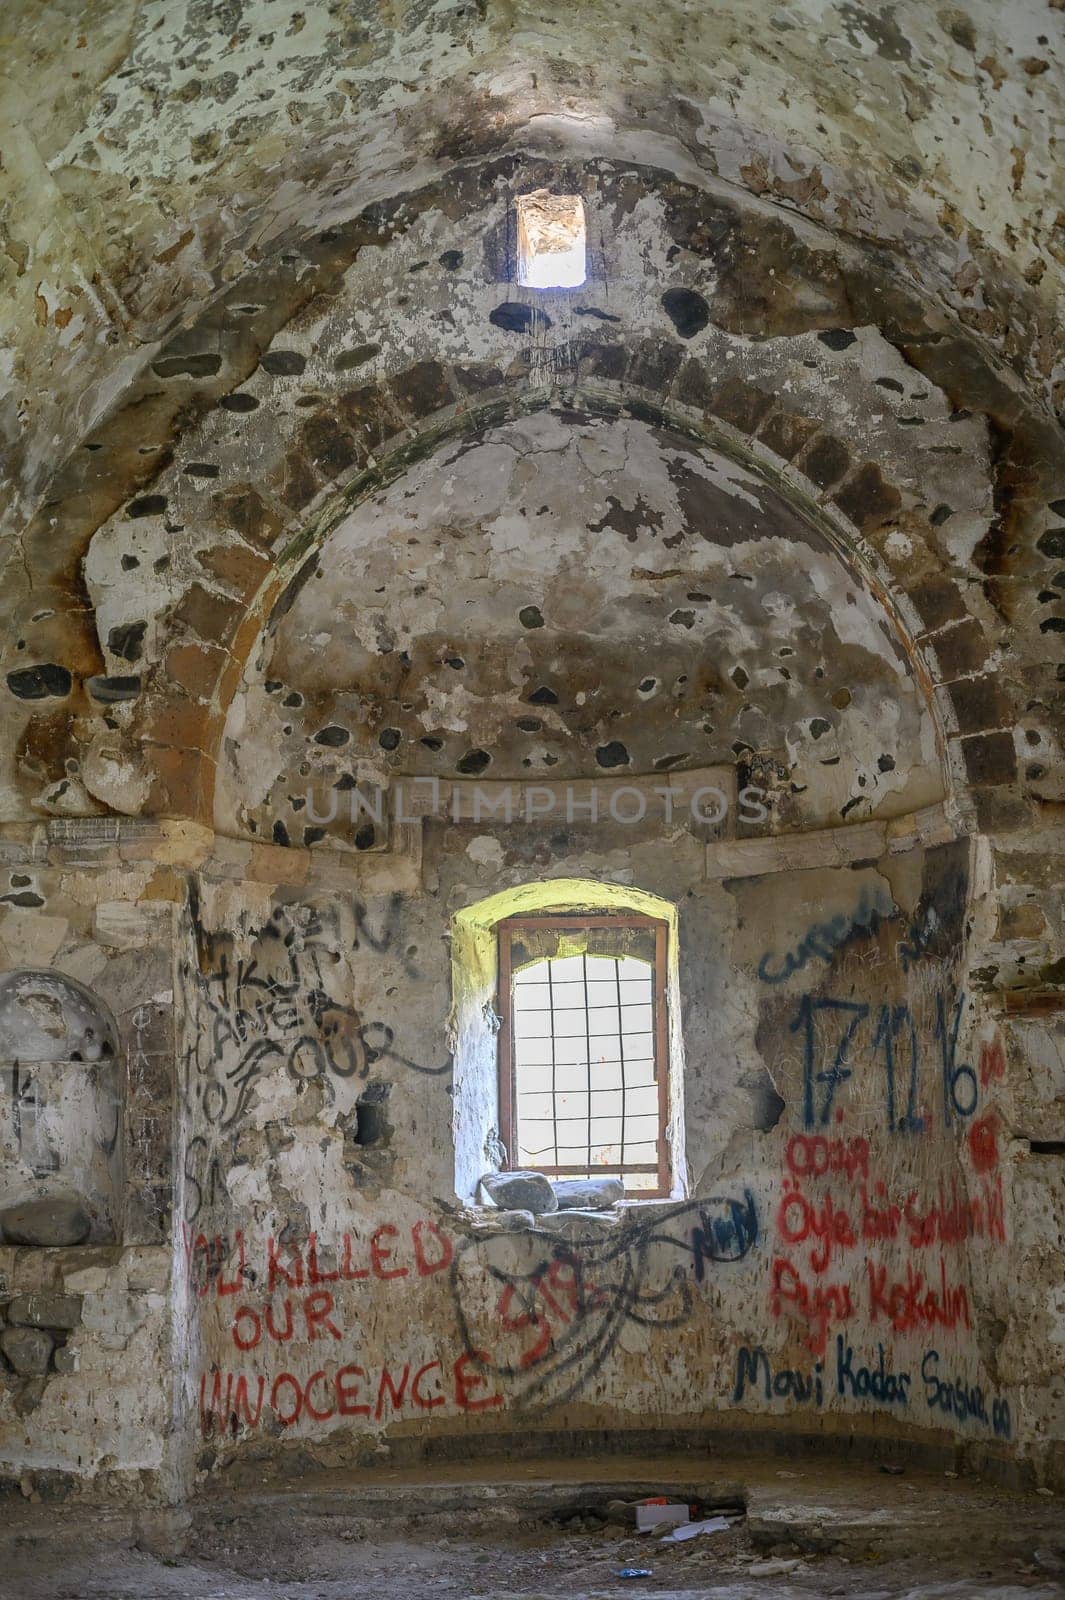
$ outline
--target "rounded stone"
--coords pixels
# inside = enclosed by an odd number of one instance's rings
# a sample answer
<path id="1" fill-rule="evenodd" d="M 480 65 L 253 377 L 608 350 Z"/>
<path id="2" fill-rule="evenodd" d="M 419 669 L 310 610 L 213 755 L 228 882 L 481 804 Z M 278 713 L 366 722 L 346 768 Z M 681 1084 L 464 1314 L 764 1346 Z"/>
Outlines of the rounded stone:
<path id="1" fill-rule="evenodd" d="M 608 1210 L 625 1198 L 623 1181 L 615 1177 L 608 1176 L 592 1178 L 556 1179 L 552 1184 L 559 1210 L 578 1209 L 596 1211 Z"/>
<path id="2" fill-rule="evenodd" d="M 0 1236 L 4 1243 L 25 1246 L 58 1248 L 81 1244 L 87 1239 L 91 1228 L 91 1221 L 81 1202 L 71 1199 L 46 1199 L 26 1202 L 4 1209 L 0 1214 Z"/>
<path id="3" fill-rule="evenodd" d="M 494 1204 L 502 1209 L 528 1211 L 538 1215 L 553 1212 L 558 1209 L 558 1202 L 550 1181 L 541 1173 L 525 1170 L 490 1173 L 481 1178 L 481 1185 Z"/>
<path id="4" fill-rule="evenodd" d="M 17 1374 L 21 1376 L 38 1376 L 47 1372 L 55 1342 L 50 1333 L 34 1328 L 8 1327 L 0 1335 L 0 1349 Z"/>

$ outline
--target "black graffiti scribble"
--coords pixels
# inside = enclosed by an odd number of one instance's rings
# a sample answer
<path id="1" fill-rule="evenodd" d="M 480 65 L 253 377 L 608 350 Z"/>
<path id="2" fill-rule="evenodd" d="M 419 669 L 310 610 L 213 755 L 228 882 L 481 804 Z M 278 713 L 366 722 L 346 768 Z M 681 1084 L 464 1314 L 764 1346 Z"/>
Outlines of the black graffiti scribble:
<path id="1" fill-rule="evenodd" d="M 645 1221 L 625 1222 L 607 1238 L 598 1233 L 578 1243 L 562 1243 L 540 1228 L 469 1236 L 457 1246 L 450 1270 L 450 1284 L 461 1337 L 468 1352 L 478 1360 L 487 1376 L 507 1380 L 509 1402 L 522 1409 L 547 1400 L 561 1405 L 579 1394 L 611 1353 L 626 1323 L 659 1330 L 680 1329 L 691 1317 L 696 1301 L 695 1285 L 704 1281 L 708 1263 L 739 1263 L 755 1248 L 760 1234 L 755 1197 L 746 1189 L 741 1198 L 717 1197 L 680 1204 Z M 669 1247 L 680 1255 L 664 1282 L 648 1283 L 649 1270 Z M 512 1264 L 522 1246 L 538 1251 L 530 1271 L 521 1271 Z M 516 1334 L 524 1348 L 512 1359 L 501 1349 Z M 472 1325 L 475 1320 L 487 1330 L 480 1335 Z M 543 1255 L 546 1239 L 553 1247 Z"/>
<path id="2" fill-rule="evenodd" d="M 237 1139 L 257 1084 L 266 1076 L 284 1072 L 302 1082 L 369 1078 L 374 1070 L 389 1065 L 435 1077 L 450 1072 L 450 1061 L 429 1067 L 396 1049 L 394 1029 L 383 1020 L 367 1018 L 355 1007 L 330 993 L 330 976 L 339 963 L 344 937 L 338 908 L 279 907 L 252 936 L 249 954 L 233 955 L 231 937 L 206 935 L 198 919 L 198 903 L 191 903 L 197 957 L 184 971 L 190 1026 L 184 1057 L 185 1096 L 212 1132 L 212 1143 Z M 396 917 L 399 897 L 392 897 L 381 930 L 368 928 L 365 907 L 356 901 L 350 948 L 383 957 L 397 941 Z M 215 1190 L 215 1176 L 199 1166 L 206 1152 L 190 1143 L 186 1168 L 189 1205 L 198 1212 L 205 1189 Z M 409 951 L 396 954 L 408 974 L 413 973 Z"/>

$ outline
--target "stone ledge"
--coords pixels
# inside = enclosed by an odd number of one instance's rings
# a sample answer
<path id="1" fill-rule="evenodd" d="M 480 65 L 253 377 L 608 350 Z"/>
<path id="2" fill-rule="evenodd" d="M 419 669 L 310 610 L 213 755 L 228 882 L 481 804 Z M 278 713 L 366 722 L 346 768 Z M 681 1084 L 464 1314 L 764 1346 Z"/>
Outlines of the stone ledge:
<path id="1" fill-rule="evenodd" d="M 711 842 L 707 847 L 705 876 L 712 881 L 849 865 L 864 860 L 876 860 L 885 855 L 903 854 L 918 846 L 946 844 L 962 836 L 962 830 L 950 821 L 945 805 L 937 804 L 898 818 L 806 832 Z"/>

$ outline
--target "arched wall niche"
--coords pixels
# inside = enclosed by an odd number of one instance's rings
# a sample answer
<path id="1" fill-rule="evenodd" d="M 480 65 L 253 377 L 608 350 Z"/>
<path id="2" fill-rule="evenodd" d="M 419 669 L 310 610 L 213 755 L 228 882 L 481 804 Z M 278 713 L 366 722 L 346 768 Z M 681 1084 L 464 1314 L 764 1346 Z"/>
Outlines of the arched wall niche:
<path id="1" fill-rule="evenodd" d="M 80 982 L 56 971 L 23 969 L 0 974 L 0 1068 L 9 1079 L 9 1091 L 0 1102 L 3 1114 L 0 1138 L 0 1241 L 57 1245 L 118 1241 L 122 1231 L 124 1194 L 124 1072 L 118 1028 L 105 1003 Z"/>
<path id="2" fill-rule="evenodd" d="M 324 834 L 320 824 L 338 789 L 474 777 L 505 781 L 662 775 L 726 763 L 766 791 L 769 812 L 746 832 L 828 826 L 911 812 L 944 801 L 952 786 L 941 719 L 921 656 L 887 593 L 876 552 L 737 442 L 646 406 L 621 408 L 595 389 L 579 396 L 530 392 L 429 423 L 424 434 L 361 477 L 283 556 L 254 610 L 265 620 L 238 691 L 234 663 L 219 699 L 228 705 L 214 823 L 223 834 L 342 847 L 355 819 L 344 805 Z M 880 745 L 851 770 L 859 730 Z M 260 796 L 253 816 L 242 791 Z"/>

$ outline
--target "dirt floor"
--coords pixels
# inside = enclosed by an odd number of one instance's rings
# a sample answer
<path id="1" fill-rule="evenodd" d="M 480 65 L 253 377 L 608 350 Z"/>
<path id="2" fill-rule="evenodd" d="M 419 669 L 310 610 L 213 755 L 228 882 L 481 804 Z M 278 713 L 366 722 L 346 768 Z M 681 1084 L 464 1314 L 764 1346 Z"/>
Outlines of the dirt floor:
<path id="1" fill-rule="evenodd" d="M 283 1492 L 267 1486 L 211 1496 L 186 1511 L 136 1514 L 7 1502 L 0 1510 L 0 1595 L 6 1600 L 370 1600 L 419 1600 L 422 1595 L 478 1600 L 566 1596 L 570 1600 L 669 1595 L 720 1600 L 804 1600 L 808 1597 L 853 1596 L 860 1600 L 1022 1600 L 1065 1596 L 1065 1505 L 1055 1497 L 1012 1494 L 969 1479 L 799 1464 L 716 1463 L 712 1479 L 701 1478 L 690 1461 L 661 1463 L 655 1476 L 626 1477 L 616 1459 L 597 1472 L 593 1463 L 538 1463 L 533 1471 L 485 1482 L 485 1469 L 429 1474 L 304 1480 Z M 708 1514 L 719 1508 L 731 1519 L 729 1529 L 673 1545 L 633 1530 L 630 1501 L 657 1487 Z M 626 1568 L 650 1571 L 650 1576 L 623 1577 Z"/>

